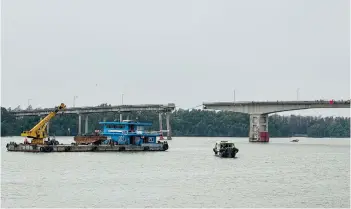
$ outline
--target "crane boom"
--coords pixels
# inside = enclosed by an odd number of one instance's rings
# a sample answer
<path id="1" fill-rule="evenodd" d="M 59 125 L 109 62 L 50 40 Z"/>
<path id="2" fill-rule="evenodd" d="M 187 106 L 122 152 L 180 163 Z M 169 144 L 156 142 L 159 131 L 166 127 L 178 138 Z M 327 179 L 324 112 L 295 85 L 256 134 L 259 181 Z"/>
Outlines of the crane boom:
<path id="1" fill-rule="evenodd" d="M 46 128 L 47 124 L 59 111 L 64 109 L 67 106 L 63 103 L 62 103 L 58 106 L 57 106 L 53 112 L 51 112 L 37 124 L 29 131 L 25 131 L 21 133 L 21 136 L 26 136 L 24 137 L 32 138 L 32 144 L 44 144 L 44 140 L 43 139 L 47 137 L 47 132 Z"/>

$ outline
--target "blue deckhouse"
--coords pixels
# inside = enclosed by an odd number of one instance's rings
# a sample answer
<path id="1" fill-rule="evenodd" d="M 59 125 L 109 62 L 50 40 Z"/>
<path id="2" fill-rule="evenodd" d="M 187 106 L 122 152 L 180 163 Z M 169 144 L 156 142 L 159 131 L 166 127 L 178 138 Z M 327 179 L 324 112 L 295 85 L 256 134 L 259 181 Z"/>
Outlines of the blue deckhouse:
<path id="1" fill-rule="evenodd" d="M 118 145 L 126 145 L 133 144 L 131 145 L 152 144 L 156 144 L 157 142 L 156 137 L 162 135 L 158 132 L 145 132 L 144 129 L 145 126 L 152 126 L 152 123 L 143 123 L 126 120 L 121 122 L 100 122 L 98 123 L 104 126 L 102 130 L 101 135 L 107 136 L 108 140 L 103 143 L 112 143 Z"/>

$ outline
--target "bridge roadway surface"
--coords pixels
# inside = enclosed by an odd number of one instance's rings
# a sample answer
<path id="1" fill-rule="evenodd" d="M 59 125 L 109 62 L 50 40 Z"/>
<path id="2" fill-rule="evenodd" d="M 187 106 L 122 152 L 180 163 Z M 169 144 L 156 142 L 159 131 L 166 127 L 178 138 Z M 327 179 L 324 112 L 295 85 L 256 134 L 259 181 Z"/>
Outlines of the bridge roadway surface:
<path id="1" fill-rule="evenodd" d="M 203 102 L 203 109 L 225 110 L 244 113 L 251 114 L 267 114 L 286 111 L 295 110 L 305 109 L 320 108 L 350 108 L 350 100 L 344 101 L 335 101 L 330 105 L 330 101 L 320 100 L 313 101 L 253 101 L 231 102 L 215 102 L 209 103 Z M 168 112 L 172 112 L 176 107 L 174 103 L 168 103 L 167 105 L 157 104 L 128 105 L 92 107 L 75 107 L 67 108 L 60 113 L 73 114 L 85 114 L 90 113 L 113 112 L 120 112 L 147 111 Z M 45 115 L 50 113 L 53 108 L 43 108 L 45 109 L 26 110 L 14 111 L 10 112 L 16 116 L 32 116 Z"/>
<path id="2" fill-rule="evenodd" d="M 175 104 L 173 103 L 168 103 L 167 105 L 157 104 L 153 104 L 131 105 L 121 105 L 117 106 L 85 107 L 75 107 L 67 108 L 64 110 L 58 113 L 59 114 L 65 113 L 66 114 L 87 114 L 91 113 L 112 112 L 117 112 L 121 113 L 124 112 L 143 111 L 147 111 L 168 112 L 172 112 L 175 108 Z M 27 110 L 13 111 L 9 111 L 13 114 L 18 117 L 23 116 L 35 116 L 46 115 L 53 111 L 53 108 L 46 108 L 44 109 Z"/>
<path id="3" fill-rule="evenodd" d="M 281 112 L 286 111 L 306 109 L 319 108 L 350 108 L 350 100 L 342 101 L 344 100 L 338 101 L 333 101 L 333 102 L 322 100 L 318 100 L 314 101 L 261 101 L 239 102 L 221 102 L 203 103 L 203 109 L 223 110 L 243 113 L 252 114 L 267 114 Z"/>

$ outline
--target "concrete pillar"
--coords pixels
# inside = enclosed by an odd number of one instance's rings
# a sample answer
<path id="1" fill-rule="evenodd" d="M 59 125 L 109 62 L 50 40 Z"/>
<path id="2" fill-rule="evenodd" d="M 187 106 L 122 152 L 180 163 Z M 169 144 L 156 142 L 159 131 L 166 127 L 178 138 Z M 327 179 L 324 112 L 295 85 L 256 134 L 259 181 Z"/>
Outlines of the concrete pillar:
<path id="1" fill-rule="evenodd" d="M 250 117 L 250 121 L 249 140 L 251 142 L 269 142 L 268 123 L 268 114 L 251 114 Z"/>
<path id="2" fill-rule="evenodd" d="M 120 114 L 120 122 L 122 122 L 123 118 L 123 116 L 121 112 Z"/>
<path id="3" fill-rule="evenodd" d="M 79 114 L 78 115 L 78 135 L 81 135 L 82 134 L 81 129 L 81 116 L 83 115 Z"/>
<path id="4" fill-rule="evenodd" d="M 47 124 L 47 132 L 48 136 L 50 136 L 49 132 L 50 126 L 50 121 L 48 121 Z"/>
<path id="5" fill-rule="evenodd" d="M 129 115 L 127 115 L 127 120 L 129 120 Z"/>
<path id="6" fill-rule="evenodd" d="M 43 117 L 39 115 L 40 117 L 40 121 L 39 122 L 43 120 Z M 48 134 L 48 131 L 47 132 Z"/>
<path id="7" fill-rule="evenodd" d="M 161 132 L 163 130 L 162 125 L 162 114 L 164 113 L 159 113 L 159 128 Z"/>
<path id="8" fill-rule="evenodd" d="M 168 132 L 167 133 L 167 140 L 171 140 L 172 139 L 171 134 L 170 118 L 171 113 L 172 112 L 167 112 L 166 115 L 166 124 Z"/>
<path id="9" fill-rule="evenodd" d="M 89 133 L 88 132 L 88 115 L 86 115 L 85 118 L 85 134 Z"/>

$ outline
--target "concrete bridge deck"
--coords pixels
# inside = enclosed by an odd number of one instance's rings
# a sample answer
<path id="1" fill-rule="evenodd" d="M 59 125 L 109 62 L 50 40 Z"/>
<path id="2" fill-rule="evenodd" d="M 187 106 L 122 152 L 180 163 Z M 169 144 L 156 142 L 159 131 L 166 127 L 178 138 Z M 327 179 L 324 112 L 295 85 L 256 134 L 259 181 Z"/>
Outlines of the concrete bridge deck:
<path id="1" fill-rule="evenodd" d="M 203 103 L 203 109 L 209 109 L 245 113 L 250 115 L 250 120 L 249 141 L 254 142 L 269 142 L 268 123 L 268 114 L 286 111 L 306 109 L 319 108 L 350 108 L 350 100 L 343 101 L 343 100 L 336 101 L 316 100 L 314 101 L 261 101 L 239 102 L 223 102 Z"/>
<path id="2" fill-rule="evenodd" d="M 162 114 L 166 113 L 167 137 L 170 141 L 171 137 L 170 114 L 176 107 L 174 103 L 168 103 L 167 105 L 157 104 L 128 105 L 110 106 L 81 107 L 75 107 L 67 108 L 64 110 L 57 113 L 58 114 L 78 114 L 78 135 L 82 135 L 82 127 L 81 129 L 82 117 L 84 114 L 85 118 L 85 134 L 89 133 L 89 129 L 88 122 L 89 114 L 93 113 L 112 112 L 118 112 L 120 117 L 119 120 L 122 121 L 123 119 L 123 113 L 139 111 L 154 111 L 159 113 L 160 127 L 160 132 L 162 129 Z M 51 108 L 46 108 L 44 109 L 25 110 L 17 111 L 10 111 L 16 118 L 28 116 L 36 116 L 47 115 L 54 110 Z M 50 121 L 47 124 L 47 131 L 49 134 Z M 128 115 L 126 119 L 129 119 Z"/>
<path id="3" fill-rule="evenodd" d="M 116 106 L 86 107 L 75 107 L 67 108 L 61 112 L 57 113 L 60 114 L 86 114 L 90 113 L 113 112 L 118 112 L 122 113 L 122 112 L 145 111 L 170 112 L 171 112 L 176 109 L 175 108 L 175 104 L 174 103 L 170 103 L 166 105 L 158 104 L 154 104 L 132 105 L 122 105 Z M 46 115 L 50 113 L 53 109 L 54 108 L 47 108 L 43 109 L 28 110 L 14 111 L 10 111 L 10 113 L 15 115 L 16 116 L 35 116 Z"/>
<path id="4" fill-rule="evenodd" d="M 243 113 L 252 114 L 268 114 L 286 111 L 306 109 L 319 108 L 350 108 L 350 100 L 342 101 L 333 101 L 333 102 L 322 100 L 317 100 L 315 101 L 256 101 L 234 102 L 221 102 L 203 103 L 204 110 L 205 109 L 224 110 Z"/>
<path id="5" fill-rule="evenodd" d="M 300 101 L 282 101 L 276 100 L 278 101 L 247 101 L 229 102 L 216 102 L 208 103 L 204 102 L 203 104 L 205 105 L 218 104 L 226 104 L 231 105 L 235 104 L 239 105 L 254 104 L 263 104 L 267 105 L 278 104 L 307 104 L 311 105 L 318 104 L 330 104 L 330 101 L 324 100 L 318 100 Z M 333 101 L 334 104 L 350 104 L 350 100 L 339 100 L 337 101 Z"/>

